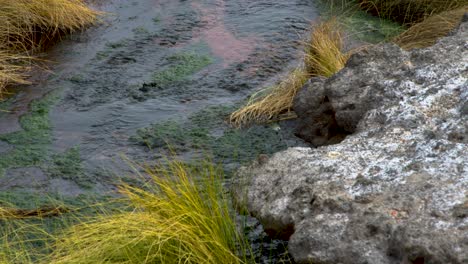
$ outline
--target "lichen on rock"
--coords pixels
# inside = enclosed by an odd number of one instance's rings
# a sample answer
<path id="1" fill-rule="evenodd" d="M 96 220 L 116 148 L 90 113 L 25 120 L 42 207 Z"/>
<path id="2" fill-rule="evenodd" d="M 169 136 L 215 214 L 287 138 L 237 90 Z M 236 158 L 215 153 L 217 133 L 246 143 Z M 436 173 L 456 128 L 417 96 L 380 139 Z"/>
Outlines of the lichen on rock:
<path id="1" fill-rule="evenodd" d="M 240 169 L 236 178 L 234 194 L 237 203 L 260 220 L 267 232 L 289 238 L 289 250 L 297 263 L 468 263 L 468 117 L 467 113 L 468 89 L 468 22 L 463 22 L 456 32 L 429 48 L 404 51 L 393 45 L 387 44 L 371 47 L 352 56 L 344 69 L 327 80 L 313 79 L 299 92 L 294 107 L 300 119 L 297 134 L 317 148 L 291 148 L 273 155 L 270 159 Z"/>

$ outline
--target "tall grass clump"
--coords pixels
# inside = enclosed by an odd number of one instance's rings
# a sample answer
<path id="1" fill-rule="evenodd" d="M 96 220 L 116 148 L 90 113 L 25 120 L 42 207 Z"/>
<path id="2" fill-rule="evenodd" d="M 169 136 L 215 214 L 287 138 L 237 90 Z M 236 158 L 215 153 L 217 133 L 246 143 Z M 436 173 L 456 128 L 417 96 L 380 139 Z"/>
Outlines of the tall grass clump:
<path id="1" fill-rule="evenodd" d="M 343 51 L 343 35 L 338 22 L 335 18 L 331 19 L 313 26 L 309 40 L 305 45 L 304 64 L 293 71 L 281 82 L 272 88 L 268 88 L 253 95 L 245 106 L 231 114 L 230 119 L 230 123 L 237 127 L 245 126 L 253 122 L 261 123 L 266 122 L 275 118 L 282 114 L 287 113 L 291 114 L 291 109 L 295 95 L 311 76 L 322 76 L 329 77 L 344 67 L 349 55 Z"/>
<path id="2" fill-rule="evenodd" d="M 80 30 L 94 23 L 99 13 L 88 8 L 82 0 L 0 0 L 0 97 L 6 85 L 10 83 L 27 83 L 25 73 L 28 69 L 33 57 L 35 51 L 42 50 L 59 39 L 64 34 Z"/>
<path id="3" fill-rule="evenodd" d="M 7 43 L 12 48 L 16 48 L 22 51 L 32 48 L 40 48 L 63 33 L 70 33 L 84 28 L 92 24 L 96 21 L 97 12 L 87 7 L 82 0 L 0 0 L 0 43 Z"/>
<path id="4" fill-rule="evenodd" d="M 393 41 L 403 49 L 423 48 L 435 44 L 437 39 L 447 36 L 461 21 L 464 14 L 468 12 L 468 6 L 461 8 L 436 14 L 429 17 L 421 22 L 415 24 L 395 38 Z"/>
<path id="5" fill-rule="evenodd" d="M 343 52 L 344 46 L 344 37 L 342 31 L 338 22 L 334 17 L 329 20 L 321 23 L 314 28 L 310 37 L 310 41 L 306 44 L 305 53 L 305 66 L 308 73 L 313 76 L 320 76 L 329 77 L 331 76 L 343 68 L 349 57 L 349 53 Z"/>
<path id="6" fill-rule="evenodd" d="M 237 255 L 244 250 L 246 245 L 238 231 L 230 207 L 229 200 L 222 186 L 221 169 L 207 163 L 194 167 L 189 166 L 177 161 L 172 161 L 168 164 L 157 169 L 146 169 L 145 173 L 152 179 L 145 187 L 133 187 L 125 184 L 120 190 L 125 197 L 130 210 L 110 215 L 103 215 L 90 222 L 85 222 L 74 226 L 56 241 L 55 248 L 50 263 L 78 263 L 82 264 L 91 263 L 182 263 L 243 263 L 244 259 Z"/>

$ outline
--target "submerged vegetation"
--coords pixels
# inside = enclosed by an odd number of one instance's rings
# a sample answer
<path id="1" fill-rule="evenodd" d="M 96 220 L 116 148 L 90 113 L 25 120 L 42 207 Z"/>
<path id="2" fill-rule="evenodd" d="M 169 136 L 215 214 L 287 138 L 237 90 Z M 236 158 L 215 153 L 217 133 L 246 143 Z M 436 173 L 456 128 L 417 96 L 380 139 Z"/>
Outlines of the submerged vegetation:
<path id="1" fill-rule="evenodd" d="M 154 124 L 146 128 L 138 130 L 136 135 L 131 140 L 152 149 L 165 150 L 169 152 L 175 152 L 181 154 L 194 151 L 212 157 L 214 162 L 223 164 L 227 167 L 232 167 L 233 164 L 242 164 L 250 161 L 255 158 L 260 154 L 271 154 L 286 148 L 287 146 L 278 133 L 270 126 L 260 126 L 242 130 L 233 129 L 223 125 L 224 121 L 236 106 L 228 106 L 218 105 L 206 108 L 189 116 L 187 120 L 170 120 L 163 122 Z"/>
<path id="2" fill-rule="evenodd" d="M 404 49 L 420 48 L 432 45 L 439 38 L 447 35 L 460 22 L 462 17 L 468 10 L 468 0 L 357 0 L 322 0 L 327 9 L 323 13 L 324 22 L 312 26 L 312 35 L 305 44 L 304 60 L 303 64 L 293 71 L 282 81 L 277 85 L 253 94 L 244 106 L 231 114 L 229 122 L 238 128 L 253 123 L 262 123 L 274 120 L 281 120 L 283 115 L 288 118 L 295 117 L 291 109 L 294 96 L 310 77 L 315 76 L 329 77 L 338 71 L 343 67 L 353 50 L 346 50 L 344 43 L 351 39 L 370 42 L 387 41 L 394 42 Z M 349 34 L 344 34 L 343 29 Z M 370 30 L 365 28 L 370 26 Z"/>
<path id="3" fill-rule="evenodd" d="M 51 94 L 38 101 L 33 101 L 30 107 L 31 111 L 29 114 L 25 115 L 20 118 L 20 124 L 23 130 L 19 131 L 0 135 L 0 140 L 8 143 L 14 147 L 14 149 L 0 156 L 0 177 L 2 176 L 6 169 L 11 168 L 33 166 L 41 165 L 46 158 L 48 153 L 47 149 L 52 140 L 50 120 L 48 116 L 50 107 L 53 105 L 58 98 L 57 94 Z"/>
<path id="4" fill-rule="evenodd" d="M 201 70 L 205 67 L 212 63 L 212 59 L 208 56 L 204 55 L 200 55 L 193 53 L 180 53 L 172 56 L 168 58 L 168 63 L 174 64 L 164 70 L 154 74 L 152 80 L 152 85 L 160 87 L 164 87 L 175 83 L 183 80 L 189 76 Z"/>
<path id="5" fill-rule="evenodd" d="M 98 14 L 99 13 L 90 9 L 80 0 L 0 0 L 0 100 L 7 84 L 12 83 L 21 84 L 28 83 L 26 73 L 34 59 L 33 55 L 35 51 L 44 49 L 58 39 L 61 35 L 79 30 L 95 22 Z"/>

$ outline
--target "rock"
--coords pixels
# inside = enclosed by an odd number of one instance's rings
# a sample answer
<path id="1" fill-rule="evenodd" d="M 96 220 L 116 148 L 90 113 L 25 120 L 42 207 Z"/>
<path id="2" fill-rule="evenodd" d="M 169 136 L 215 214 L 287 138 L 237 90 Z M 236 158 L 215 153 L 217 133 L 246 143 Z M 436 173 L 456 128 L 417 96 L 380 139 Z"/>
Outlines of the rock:
<path id="1" fill-rule="evenodd" d="M 406 52 L 393 45 L 376 46 L 354 55 L 343 70 L 327 80 L 312 79 L 295 100 L 295 109 L 303 122 L 302 129 L 314 129 L 308 134 L 309 141 L 316 145 L 328 144 L 333 125 L 349 134 L 341 143 L 317 148 L 293 148 L 277 153 L 267 160 L 240 169 L 233 185 L 235 199 L 238 205 L 259 219 L 268 234 L 289 238 L 289 251 L 297 263 L 383 263 L 454 263 L 468 263 L 468 147 L 467 142 L 468 120 L 466 105 L 468 98 L 468 23 L 463 23 L 455 34 L 441 40 L 434 47 Z M 298 134 L 307 134 L 299 129 Z"/>
<path id="2" fill-rule="evenodd" d="M 330 102 L 325 94 L 324 83 L 326 79 L 324 78 L 311 78 L 306 84 L 298 93 L 294 100 L 293 105 L 294 110 L 298 116 L 298 123 L 295 134 L 299 137 L 310 143 L 314 146 L 320 146 L 338 143 L 343 140 L 348 133 L 339 127 L 335 118 L 335 113 Z"/>
<path id="3" fill-rule="evenodd" d="M 5 142 L 1 141 L 0 142 L 0 154 L 2 155 L 6 155 L 6 153 L 7 153 L 13 149 L 13 147 L 9 144 Z"/>
<path id="4" fill-rule="evenodd" d="M 4 191 L 16 189 L 21 188 L 26 189 L 30 189 L 39 188 L 47 185 L 48 181 L 48 176 L 43 172 L 41 168 L 37 167 L 27 167 L 23 168 L 16 168 L 8 169 L 4 175 L 0 179 L 0 191 Z"/>

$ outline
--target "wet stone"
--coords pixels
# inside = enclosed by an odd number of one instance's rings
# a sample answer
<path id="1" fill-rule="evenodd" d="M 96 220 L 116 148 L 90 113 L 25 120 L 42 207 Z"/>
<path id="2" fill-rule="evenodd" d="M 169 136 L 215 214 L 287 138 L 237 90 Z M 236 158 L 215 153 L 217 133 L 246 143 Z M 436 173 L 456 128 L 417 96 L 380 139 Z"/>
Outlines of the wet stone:
<path id="1" fill-rule="evenodd" d="M 1 141 L 0 142 L 0 155 L 3 155 L 13 149 L 13 147 L 9 144 L 5 142 Z"/>
<path id="2" fill-rule="evenodd" d="M 84 193 L 83 189 L 76 183 L 74 181 L 58 178 L 50 180 L 50 183 L 47 188 L 48 192 L 61 194 L 64 195 L 74 197 Z"/>
<path id="3" fill-rule="evenodd" d="M 8 169 L 3 177 L 0 178 L 0 190 L 5 191 L 17 188 L 26 189 L 35 189 L 40 188 L 44 186 L 48 183 L 48 177 L 40 168 L 36 167 L 25 167 L 27 168 L 22 168 Z"/>

